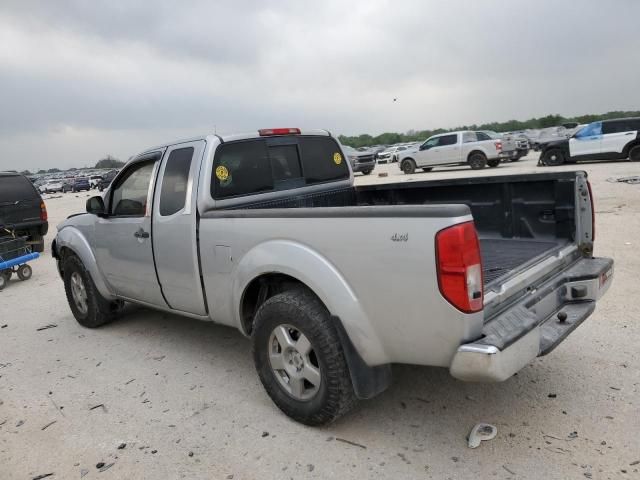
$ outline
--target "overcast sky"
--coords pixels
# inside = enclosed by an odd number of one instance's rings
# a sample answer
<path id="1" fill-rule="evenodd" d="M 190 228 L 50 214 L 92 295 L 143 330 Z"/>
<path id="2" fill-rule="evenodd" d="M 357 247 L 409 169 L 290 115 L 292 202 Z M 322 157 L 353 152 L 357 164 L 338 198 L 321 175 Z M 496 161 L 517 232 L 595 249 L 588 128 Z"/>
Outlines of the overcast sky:
<path id="1" fill-rule="evenodd" d="M 249 131 L 264 127 L 293 126 L 328 129 L 337 134 L 376 133 L 442 127 L 559 113 L 568 115 L 640 108 L 640 1 L 477 0 L 459 1 L 277 1 L 240 0 L 230 1 L 57 1 L 1 0 L 0 5 L 0 169 L 30 169 L 92 165 L 108 153 L 124 159 L 144 148 L 173 139 L 213 132 Z"/>

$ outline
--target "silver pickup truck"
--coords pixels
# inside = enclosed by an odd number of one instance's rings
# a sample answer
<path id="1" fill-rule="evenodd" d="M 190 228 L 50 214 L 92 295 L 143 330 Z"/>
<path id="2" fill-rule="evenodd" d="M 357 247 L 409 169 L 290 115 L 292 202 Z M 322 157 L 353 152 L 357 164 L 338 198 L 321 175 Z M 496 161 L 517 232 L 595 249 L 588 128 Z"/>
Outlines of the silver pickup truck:
<path id="1" fill-rule="evenodd" d="M 612 281 L 613 260 L 593 257 L 593 203 L 585 172 L 558 172 L 530 175 L 413 182 L 353 187 L 353 173 L 338 141 L 327 132 L 292 129 L 269 129 L 246 135 L 210 136 L 161 145 L 138 154 L 125 166 L 102 196 L 88 198 L 85 214 L 74 215 L 60 224 L 52 247 L 72 313 L 81 325 L 95 328 L 115 318 L 126 302 L 235 327 L 251 339 L 255 366 L 266 391 L 278 407 L 295 420 L 312 425 L 327 423 L 346 413 L 359 399 L 371 398 L 389 387 L 392 363 L 447 367 L 455 378 L 470 381 L 504 381 L 537 357 L 548 353 L 589 316 Z"/>

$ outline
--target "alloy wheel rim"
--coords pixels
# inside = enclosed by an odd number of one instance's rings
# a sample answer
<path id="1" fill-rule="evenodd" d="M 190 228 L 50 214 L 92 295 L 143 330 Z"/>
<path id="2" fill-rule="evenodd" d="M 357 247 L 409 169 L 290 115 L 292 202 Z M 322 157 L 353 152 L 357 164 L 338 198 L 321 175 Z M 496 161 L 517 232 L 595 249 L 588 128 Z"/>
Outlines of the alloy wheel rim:
<path id="1" fill-rule="evenodd" d="M 72 296 L 75 304 L 78 309 L 82 314 L 86 314 L 88 311 L 87 295 L 85 286 L 84 282 L 81 276 L 78 272 L 73 272 L 70 279 Z"/>
<path id="2" fill-rule="evenodd" d="M 321 369 L 314 348 L 305 334 L 295 327 L 284 324 L 278 326 L 272 331 L 268 341 L 268 354 L 271 369 L 279 384 L 288 395 L 299 401 L 306 401 L 312 399 L 319 390 L 322 382 Z"/>

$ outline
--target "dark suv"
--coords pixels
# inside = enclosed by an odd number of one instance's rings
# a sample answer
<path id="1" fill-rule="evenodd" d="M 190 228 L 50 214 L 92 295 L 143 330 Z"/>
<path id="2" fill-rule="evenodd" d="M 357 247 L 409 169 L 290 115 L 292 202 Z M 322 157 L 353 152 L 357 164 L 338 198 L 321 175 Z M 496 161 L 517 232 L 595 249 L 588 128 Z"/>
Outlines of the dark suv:
<path id="1" fill-rule="evenodd" d="M 91 188 L 89 180 L 87 177 L 73 177 L 75 178 L 65 179 L 63 186 L 63 192 L 67 192 L 69 191 L 76 192 L 86 190 L 84 191 L 89 191 Z"/>
<path id="2" fill-rule="evenodd" d="M 28 242 L 36 252 L 42 252 L 44 248 L 44 237 L 48 230 L 47 211 L 43 200 L 31 182 L 24 175 L 8 172 L 0 172 L 0 229 L 12 230 L 18 236 L 26 236 Z"/>

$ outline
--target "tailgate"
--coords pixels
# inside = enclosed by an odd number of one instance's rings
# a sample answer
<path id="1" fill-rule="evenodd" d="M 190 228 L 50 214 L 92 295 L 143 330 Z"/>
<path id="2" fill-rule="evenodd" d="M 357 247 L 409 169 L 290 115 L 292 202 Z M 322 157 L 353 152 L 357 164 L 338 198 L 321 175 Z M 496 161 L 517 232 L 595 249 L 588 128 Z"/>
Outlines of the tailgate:
<path id="1" fill-rule="evenodd" d="M 460 346 L 450 367 L 452 375 L 462 380 L 479 381 L 503 381 L 522 368 L 534 358 L 549 353 L 560 343 L 594 311 L 597 301 L 611 285 L 613 273 L 613 260 L 606 258 L 580 258 L 569 266 L 538 284 L 533 285 L 516 302 L 489 319 L 482 329 L 482 336 L 477 340 Z"/>
<path id="2" fill-rule="evenodd" d="M 0 203 L 0 226 L 16 227 L 20 227 L 24 225 L 41 224 L 40 211 L 40 198 L 37 199 L 24 199 Z"/>

